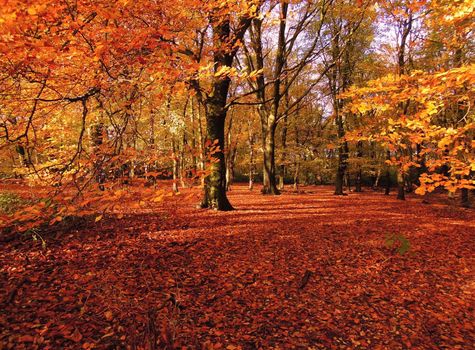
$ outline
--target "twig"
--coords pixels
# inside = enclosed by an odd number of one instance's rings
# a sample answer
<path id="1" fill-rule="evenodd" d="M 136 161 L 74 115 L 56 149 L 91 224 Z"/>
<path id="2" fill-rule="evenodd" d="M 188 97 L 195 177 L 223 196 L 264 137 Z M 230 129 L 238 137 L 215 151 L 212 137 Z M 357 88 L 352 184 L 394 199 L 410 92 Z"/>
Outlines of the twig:
<path id="1" fill-rule="evenodd" d="M 309 280 L 313 273 L 311 271 L 307 270 L 306 270 L 304 275 L 302 279 L 300 284 L 299 289 L 303 289 L 308 284 Z"/>

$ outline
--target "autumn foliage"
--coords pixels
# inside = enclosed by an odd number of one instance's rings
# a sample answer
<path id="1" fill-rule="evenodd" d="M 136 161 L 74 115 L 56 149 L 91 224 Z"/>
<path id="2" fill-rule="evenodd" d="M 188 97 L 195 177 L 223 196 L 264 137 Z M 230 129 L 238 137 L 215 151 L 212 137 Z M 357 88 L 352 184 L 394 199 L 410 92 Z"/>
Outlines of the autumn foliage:
<path id="1" fill-rule="evenodd" d="M 475 171 L 475 156 L 474 149 L 475 121 L 470 116 L 469 106 L 475 99 L 475 65 L 452 69 L 448 71 L 433 73 L 414 72 L 409 76 L 390 76 L 371 82 L 368 87 L 354 89 L 345 95 L 352 99 L 352 103 L 348 108 L 350 112 L 363 119 L 361 128 L 352 132 L 348 139 L 380 142 L 388 147 L 394 155 L 389 162 L 397 167 L 401 173 L 407 173 L 411 167 L 424 168 L 420 173 L 420 184 L 415 193 L 422 194 L 443 187 L 452 192 L 460 188 L 474 189 L 474 184 L 470 177 L 471 172 Z M 400 105 L 408 105 L 404 114 L 400 109 Z M 416 157 L 406 151 L 417 149 Z M 447 113 L 453 113 L 451 120 L 447 120 Z M 449 170 L 444 174 L 439 171 L 444 167 Z"/>
<path id="2" fill-rule="evenodd" d="M 475 1 L 469 0 L 39 0 L 0 0 L 0 348 L 11 349 L 330 349 L 469 348 L 474 342 L 472 308 L 473 281 L 468 274 L 473 248 L 473 197 L 475 189 Z"/>

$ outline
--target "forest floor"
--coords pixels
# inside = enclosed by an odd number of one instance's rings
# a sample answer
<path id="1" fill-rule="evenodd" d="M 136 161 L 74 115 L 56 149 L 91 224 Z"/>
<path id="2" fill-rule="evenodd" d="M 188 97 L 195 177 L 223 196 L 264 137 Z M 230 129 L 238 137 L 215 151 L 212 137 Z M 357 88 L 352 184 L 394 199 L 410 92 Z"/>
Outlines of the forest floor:
<path id="1" fill-rule="evenodd" d="M 59 225 L 44 233 L 46 248 L 24 237 L 0 243 L 0 349 L 318 349 L 468 349 L 475 344 L 474 295 L 475 210 L 440 204 L 422 204 L 420 198 L 412 197 L 403 202 L 370 190 L 341 197 L 333 196 L 331 187 L 303 187 L 304 193 L 285 192 L 282 196 L 262 196 L 257 189 L 250 193 L 244 186 L 234 186 L 228 197 L 237 210 L 232 212 L 219 212 L 196 209 L 193 205 L 197 199 L 186 190 L 152 210 L 127 211 L 121 220 L 110 216 L 96 223 L 79 221 L 66 227 Z"/>

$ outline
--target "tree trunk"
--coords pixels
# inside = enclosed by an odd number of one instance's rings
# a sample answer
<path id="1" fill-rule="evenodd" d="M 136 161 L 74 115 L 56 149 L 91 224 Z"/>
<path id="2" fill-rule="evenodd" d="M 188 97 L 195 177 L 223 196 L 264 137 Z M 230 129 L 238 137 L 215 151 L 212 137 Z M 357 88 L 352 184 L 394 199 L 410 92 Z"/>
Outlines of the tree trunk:
<path id="1" fill-rule="evenodd" d="M 251 121 L 249 118 L 248 123 L 248 134 L 249 154 L 249 188 L 250 192 L 253 188 L 254 176 L 254 134 L 252 130 Z"/>
<path id="2" fill-rule="evenodd" d="M 282 120 L 281 142 L 282 152 L 280 160 L 279 184 L 278 187 L 279 190 L 283 190 L 285 185 L 286 165 L 285 167 L 286 155 L 287 136 L 288 128 L 288 117 L 285 113 Z M 290 96 L 288 90 L 285 94 L 285 105 L 286 109 L 289 109 L 290 103 Z"/>
<path id="3" fill-rule="evenodd" d="M 105 188 L 104 185 L 106 179 L 106 175 L 104 169 L 103 170 L 102 158 L 99 153 L 100 153 L 100 148 L 103 143 L 104 129 L 104 123 L 97 123 L 92 126 L 92 135 L 93 151 L 97 157 L 94 164 L 96 176 L 95 177 L 101 191 L 104 191 Z"/>
<path id="4" fill-rule="evenodd" d="M 186 129 L 183 130 L 183 131 L 181 148 L 179 148 L 180 152 L 179 167 L 179 175 L 180 183 L 182 188 L 186 188 L 186 180 L 185 182 L 187 175 L 185 171 L 186 167 L 185 161 L 186 163 L 185 154 L 185 148 L 188 142 L 186 136 Z"/>
<path id="5" fill-rule="evenodd" d="M 465 188 L 461 188 L 461 206 L 467 208 L 471 207 L 470 206 L 469 189 Z M 458 68 L 459 67 L 463 65 L 463 52 L 461 48 L 458 48 L 455 53 L 455 64 Z M 457 108 L 459 119 L 463 119 L 464 115 L 468 112 L 465 108 L 461 108 L 461 106 L 458 106 L 458 110 Z M 469 180 L 473 174 L 473 172 L 471 172 L 468 176 Z"/>
<path id="6" fill-rule="evenodd" d="M 462 207 L 469 208 L 470 206 L 469 189 L 465 188 L 462 188 L 461 191 L 461 203 Z"/>
<path id="7" fill-rule="evenodd" d="M 266 95 L 266 86 L 264 74 L 259 74 L 256 78 L 256 93 L 259 103 L 259 114 L 261 125 L 262 134 L 263 162 L 263 184 L 262 193 L 276 195 L 280 194 L 276 182 L 275 155 L 275 134 L 276 124 L 279 117 L 279 108 L 281 96 L 281 75 L 285 62 L 285 51 L 286 39 L 285 34 L 288 5 L 286 1 L 280 0 L 280 22 L 278 35 L 277 50 L 275 58 L 275 63 L 273 71 L 273 82 L 271 92 L 271 102 L 269 107 Z M 252 45 L 255 56 L 254 69 L 260 70 L 264 70 L 264 57 L 262 45 L 262 18 L 254 18 L 251 34 Z"/>
<path id="8" fill-rule="evenodd" d="M 232 189 L 230 187 L 234 180 L 234 166 L 237 152 L 236 145 L 232 141 L 232 128 L 233 122 L 232 114 L 229 120 L 229 125 L 227 135 L 227 144 L 226 167 L 226 190 L 229 191 Z"/>
<path id="9" fill-rule="evenodd" d="M 201 207 L 225 211 L 234 210 L 226 195 L 226 165 L 224 153 L 225 139 L 225 121 L 227 113 L 227 101 L 229 89 L 231 81 L 229 76 L 223 76 L 217 73 L 224 67 L 232 67 L 233 63 L 238 47 L 237 42 L 242 40 L 252 20 L 247 14 L 237 20 L 238 26 L 232 33 L 231 26 L 231 18 L 213 14 L 210 18 L 214 50 L 213 51 L 214 71 L 215 75 L 212 79 L 210 92 L 204 96 L 203 91 L 196 80 L 192 81 L 199 100 L 205 108 L 206 120 L 207 124 L 206 129 L 207 140 L 213 143 L 216 139 L 218 148 L 211 156 L 212 160 L 208 169 L 209 173 L 205 180 L 203 198 L 201 203 Z"/>
<path id="10" fill-rule="evenodd" d="M 275 126 L 272 122 L 272 124 L 263 130 L 263 153 L 264 157 L 263 168 L 263 185 L 262 194 L 271 194 L 276 195 L 281 194 L 277 188 L 276 180 L 275 161 Z"/>
<path id="11" fill-rule="evenodd" d="M 298 191 L 299 189 L 299 175 L 300 167 L 300 163 L 297 159 L 295 166 L 294 181 L 294 182 L 293 186 L 295 191 Z"/>
<path id="12" fill-rule="evenodd" d="M 358 141 L 357 146 L 357 151 L 356 153 L 358 161 L 358 169 L 356 174 L 355 187 L 355 192 L 362 192 L 362 169 L 361 164 L 363 153 L 363 145 L 362 141 Z"/>
<path id="13" fill-rule="evenodd" d="M 234 173 L 233 164 L 229 162 L 226 168 L 226 191 L 230 191 L 231 189 L 231 185 L 233 181 L 234 176 L 233 173 Z"/>
<path id="14" fill-rule="evenodd" d="M 196 132 L 195 115 L 194 98 L 190 98 L 190 109 L 191 135 L 192 163 L 192 167 L 194 172 L 193 176 L 195 175 L 198 169 L 198 160 L 196 154 L 197 149 Z"/>
<path id="15" fill-rule="evenodd" d="M 287 129 L 287 117 L 286 115 L 283 119 L 282 134 L 282 154 L 280 160 L 280 165 L 279 184 L 278 189 L 283 190 L 285 185 L 286 165 L 285 167 L 286 153 Z"/>
<path id="16" fill-rule="evenodd" d="M 226 195 L 226 165 L 224 153 L 225 141 L 224 136 L 226 112 L 224 108 L 226 100 L 221 98 L 215 98 L 207 101 L 206 122 L 207 120 L 207 138 L 212 144 L 216 139 L 219 150 L 215 151 L 211 156 L 211 161 L 209 165 L 208 174 L 205 179 L 203 199 L 201 205 L 202 208 L 209 208 L 224 211 L 234 210 Z"/>
<path id="17" fill-rule="evenodd" d="M 385 185 L 385 195 L 389 195 L 390 194 L 391 182 L 390 169 L 390 165 L 388 164 L 386 164 L 385 177 L 386 182 Z M 389 161 L 391 159 L 390 150 L 387 150 L 386 156 L 386 160 L 388 160 Z"/>
<path id="18" fill-rule="evenodd" d="M 340 144 L 339 148 L 338 157 L 338 161 L 336 177 L 335 186 L 335 190 L 334 194 L 337 195 L 345 195 L 344 190 L 344 185 L 345 175 L 347 168 L 347 156 L 348 156 L 347 152 L 348 146 L 347 142 L 342 143 L 344 144 Z"/>
<path id="19" fill-rule="evenodd" d="M 254 179 L 253 168 L 253 152 L 251 149 L 250 153 L 250 157 L 251 157 L 249 165 L 249 183 L 248 187 L 251 192 L 253 188 Z"/>
<path id="20" fill-rule="evenodd" d="M 346 171 L 345 177 L 346 181 L 346 185 L 349 192 L 351 192 L 351 176 L 349 171 Z"/>
<path id="21" fill-rule="evenodd" d="M 230 147 L 227 159 L 226 176 L 226 189 L 228 192 L 231 188 L 230 187 L 231 185 L 234 181 L 234 169 L 237 152 L 237 149 L 234 147 L 232 147 L 228 146 Z"/>
<path id="22" fill-rule="evenodd" d="M 285 165 L 281 164 L 280 167 L 279 180 L 278 189 L 279 191 L 283 190 L 285 186 L 284 182 L 285 178 Z"/>
<path id="23" fill-rule="evenodd" d="M 205 178 L 203 174 L 205 170 L 205 155 L 203 130 L 202 125 L 202 117 L 201 108 L 200 104 L 197 105 L 198 111 L 197 117 L 198 127 L 198 144 L 200 152 L 199 155 L 199 169 L 202 173 L 201 177 L 200 175 L 201 184 L 204 188 L 205 182 Z"/>
<path id="24" fill-rule="evenodd" d="M 150 113 L 149 126 L 150 130 L 149 139 L 149 145 L 150 149 L 154 149 L 155 143 L 155 114 L 153 110 L 151 108 Z"/>
<path id="25" fill-rule="evenodd" d="M 373 190 L 376 190 L 378 188 L 379 184 L 379 182 L 381 174 L 381 168 L 378 168 L 378 169 L 375 180 L 374 181 L 373 186 Z"/>
<path id="26" fill-rule="evenodd" d="M 173 192 L 178 192 L 178 186 L 177 181 L 179 169 L 179 164 L 176 153 L 176 148 L 174 136 L 172 136 L 172 162 L 173 160 L 172 169 L 172 177 L 173 181 L 172 188 Z"/>
<path id="27" fill-rule="evenodd" d="M 397 182 L 398 190 L 397 199 L 400 200 L 405 200 L 405 177 L 401 169 L 397 174 Z"/>

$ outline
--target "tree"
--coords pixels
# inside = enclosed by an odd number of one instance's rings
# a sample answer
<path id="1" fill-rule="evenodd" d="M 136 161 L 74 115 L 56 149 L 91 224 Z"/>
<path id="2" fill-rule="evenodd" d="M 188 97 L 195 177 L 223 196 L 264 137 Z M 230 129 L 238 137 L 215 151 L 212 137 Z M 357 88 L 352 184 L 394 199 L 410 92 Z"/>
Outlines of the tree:
<path id="1" fill-rule="evenodd" d="M 258 76 L 253 80 L 249 80 L 250 93 L 255 93 L 256 97 L 261 125 L 262 147 L 264 156 L 263 163 L 263 186 L 262 193 L 267 194 L 279 194 L 276 181 L 275 146 L 275 134 L 278 123 L 285 121 L 291 116 L 297 113 L 302 101 L 321 81 L 325 75 L 336 62 L 323 66 L 318 66 L 317 62 L 322 59 L 327 43 L 322 41 L 324 24 L 334 1 L 324 0 L 320 1 L 300 1 L 293 3 L 285 1 L 280 1 L 268 8 L 262 8 L 260 12 L 268 11 L 254 19 L 250 32 L 248 44 L 244 51 L 246 63 L 249 69 L 258 72 Z M 277 32 L 277 41 L 266 45 L 263 30 Z M 297 84 L 303 76 L 309 82 L 306 90 L 294 90 L 294 95 L 289 92 Z M 289 12 L 294 13 L 300 12 L 298 16 L 289 16 Z M 278 26 L 274 30 L 274 23 Z"/>
<path id="2" fill-rule="evenodd" d="M 210 163 L 209 174 L 205 180 L 204 192 L 201 207 L 225 211 L 233 209 L 226 195 L 226 163 L 224 154 L 225 140 L 225 124 L 228 107 L 228 95 L 231 82 L 231 71 L 234 59 L 238 50 L 240 42 L 251 23 L 253 15 L 257 8 L 255 4 L 247 3 L 244 10 L 236 8 L 240 5 L 237 1 L 234 10 L 231 6 L 221 7 L 214 3 L 209 5 L 209 24 L 211 28 L 212 45 L 212 76 L 208 77 L 210 79 L 208 91 L 204 91 L 202 78 L 192 79 L 191 83 L 200 102 L 204 106 L 206 121 L 206 137 L 209 142 L 215 142 L 219 149 L 212 156 L 214 160 Z M 235 29 L 232 29 L 232 18 L 233 12 L 237 16 Z M 198 63 L 201 59 L 201 52 L 192 54 Z M 204 43 L 205 38 L 203 34 L 201 38 L 202 42 L 198 46 L 199 51 Z"/>
<path id="3" fill-rule="evenodd" d="M 361 5 L 361 7 L 355 9 L 350 7 L 346 2 L 342 1 L 336 3 L 329 13 L 327 35 L 329 43 L 327 64 L 328 70 L 326 74 L 328 83 L 329 94 L 331 98 L 333 112 L 336 128 L 336 133 L 338 140 L 338 158 L 335 181 L 335 195 L 344 195 L 343 184 L 344 186 L 344 178 L 347 172 L 349 152 L 349 143 L 344 139 L 345 133 L 345 118 L 347 125 L 351 115 L 343 116 L 343 110 L 345 102 L 339 95 L 347 90 L 354 81 L 354 69 L 357 56 L 355 50 L 358 46 L 357 41 L 357 33 L 361 26 L 364 17 L 371 18 L 371 14 L 368 10 L 369 2 Z M 360 50 L 365 50 L 364 44 Z"/>

